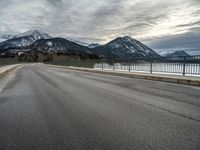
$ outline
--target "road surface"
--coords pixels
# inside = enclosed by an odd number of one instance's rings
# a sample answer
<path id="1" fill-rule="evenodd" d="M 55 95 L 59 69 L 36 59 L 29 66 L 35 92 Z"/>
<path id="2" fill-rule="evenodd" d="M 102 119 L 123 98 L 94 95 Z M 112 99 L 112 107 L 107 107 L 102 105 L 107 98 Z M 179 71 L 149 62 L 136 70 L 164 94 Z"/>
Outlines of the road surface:
<path id="1" fill-rule="evenodd" d="M 193 150 L 200 149 L 200 88 L 196 87 L 153 81 L 134 79 L 69 70 L 52 67 L 40 64 L 28 64 L 14 71 L 1 82 L 8 81 L 2 89 L 0 95 L 0 150 L 129 150 L 189 150 Z"/>

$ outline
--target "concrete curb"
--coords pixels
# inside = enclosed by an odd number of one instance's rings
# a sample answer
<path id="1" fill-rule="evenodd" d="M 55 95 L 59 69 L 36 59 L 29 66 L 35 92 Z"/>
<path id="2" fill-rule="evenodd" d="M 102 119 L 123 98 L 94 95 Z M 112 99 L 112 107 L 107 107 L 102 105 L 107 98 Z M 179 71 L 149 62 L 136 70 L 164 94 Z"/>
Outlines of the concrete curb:
<path id="1" fill-rule="evenodd" d="M 0 79 L 4 77 L 6 75 L 11 71 L 15 69 L 21 65 L 16 65 L 10 68 L 5 70 L 6 71 L 0 72 Z"/>
<path id="2" fill-rule="evenodd" d="M 168 76 L 148 74 L 142 74 L 133 73 L 117 72 L 101 70 L 97 70 L 85 68 L 70 67 L 62 66 L 52 65 L 48 65 L 48 66 L 60 68 L 67 69 L 75 70 L 80 71 L 90 72 L 102 74 L 109 75 L 119 76 L 131 78 L 135 78 L 149 80 L 165 82 L 180 84 L 187 85 L 196 86 L 200 86 L 200 78 L 198 79 L 190 77 L 172 76 Z"/>

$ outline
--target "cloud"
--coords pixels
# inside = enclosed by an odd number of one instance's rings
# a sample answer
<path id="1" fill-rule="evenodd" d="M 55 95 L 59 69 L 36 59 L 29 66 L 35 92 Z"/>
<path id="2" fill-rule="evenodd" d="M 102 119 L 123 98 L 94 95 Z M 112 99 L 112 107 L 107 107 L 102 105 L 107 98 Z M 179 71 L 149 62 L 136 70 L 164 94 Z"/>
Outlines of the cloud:
<path id="1" fill-rule="evenodd" d="M 152 48 L 156 50 L 157 52 L 168 51 L 184 50 L 191 54 L 200 54 L 200 30 L 198 31 L 192 32 L 188 32 L 183 34 L 173 35 L 163 37 L 148 41 L 144 42 Z"/>
<path id="2" fill-rule="evenodd" d="M 145 42 L 151 40 L 151 43 L 159 38 L 165 39 L 168 37 L 179 37 L 180 34 L 188 34 L 189 36 L 200 29 L 200 0 L 169 0 L 165 1 L 161 0 L 90 0 L 36 0 L 32 1 L 22 0 L 0 0 L 0 34 L 5 33 L 17 33 L 32 29 L 38 29 L 56 36 L 68 37 L 82 40 L 86 42 L 96 42 L 105 43 L 118 36 L 128 35 Z"/>

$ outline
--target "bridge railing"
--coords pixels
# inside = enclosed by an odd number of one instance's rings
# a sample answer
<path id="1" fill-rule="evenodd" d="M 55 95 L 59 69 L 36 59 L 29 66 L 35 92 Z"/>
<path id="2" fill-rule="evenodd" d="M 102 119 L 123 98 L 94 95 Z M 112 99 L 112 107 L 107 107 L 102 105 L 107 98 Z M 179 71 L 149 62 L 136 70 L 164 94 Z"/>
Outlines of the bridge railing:
<path id="1" fill-rule="evenodd" d="M 91 60 L 71 61 L 66 61 L 57 63 L 57 64 L 62 65 L 78 67 L 92 68 L 96 69 L 107 70 L 117 71 L 138 72 L 159 73 L 166 73 L 184 75 L 182 76 L 189 75 L 195 75 L 200 76 L 200 56 L 189 56 L 185 57 L 171 57 L 151 58 L 144 58 L 124 59 L 107 59 Z"/>

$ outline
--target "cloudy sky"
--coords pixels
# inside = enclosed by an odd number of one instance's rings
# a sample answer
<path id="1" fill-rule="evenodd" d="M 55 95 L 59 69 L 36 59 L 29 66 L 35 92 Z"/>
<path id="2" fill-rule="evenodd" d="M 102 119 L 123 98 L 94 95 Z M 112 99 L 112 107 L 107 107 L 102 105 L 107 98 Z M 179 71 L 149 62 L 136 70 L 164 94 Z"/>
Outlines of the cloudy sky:
<path id="1" fill-rule="evenodd" d="M 170 50 L 177 50 L 181 49 L 188 50 L 193 54 L 200 54 L 200 0 L 0 0 L 0 34 L 9 33 L 15 34 L 29 30 L 36 29 L 49 33 L 54 36 L 66 37 L 90 43 L 91 42 L 98 42 L 103 44 L 114 38 L 127 35 L 139 40 L 157 51 Z"/>

